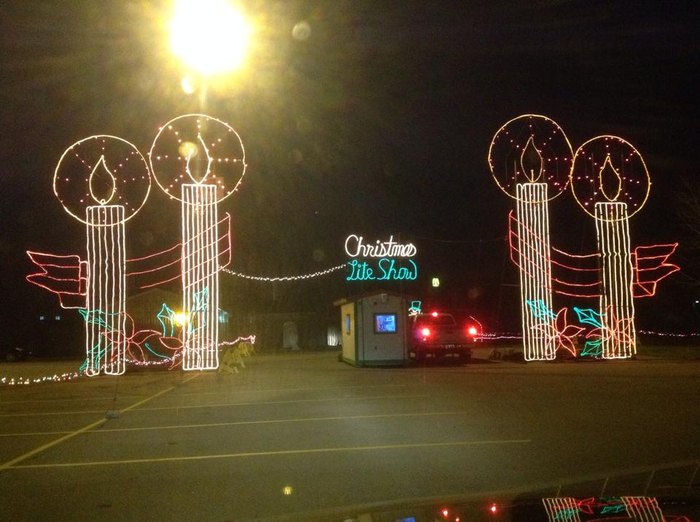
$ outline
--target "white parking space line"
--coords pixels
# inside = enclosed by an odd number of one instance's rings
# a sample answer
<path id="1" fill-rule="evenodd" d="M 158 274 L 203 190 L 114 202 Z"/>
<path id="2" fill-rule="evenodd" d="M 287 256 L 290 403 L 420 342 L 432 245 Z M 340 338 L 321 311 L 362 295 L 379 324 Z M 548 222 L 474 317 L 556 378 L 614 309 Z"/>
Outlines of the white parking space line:
<path id="1" fill-rule="evenodd" d="M 174 425 L 126 428 L 107 428 L 92 433 L 150 431 L 180 429 L 189 429 L 219 427 L 294 423 L 337 421 L 371 419 L 376 419 L 380 418 L 384 419 L 393 418 L 418 417 L 452 416 L 465 415 L 470 413 L 466 411 L 447 411 L 445 412 L 428 412 L 406 413 L 337 416 L 312 417 L 300 418 L 274 419 L 250 421 L 242 421 L 219 423 L 193 424 L 185 425 Z"/>
<path id="2" fill-rule="evenodd" d="M 60 435 L 67 434 L 73 432 L 66 430 L 62 431 L 58 431 L 36 432 L 26 432 L 4 433 L 0 433 L 0 437 L 24 437 L 37 436 L 56 435 Z"/>
<path id="3" fill-rule="evenodd" d="M 108 420 L 105 418 L 98 420 L 79 429 L 69 433 L 55 440 L 40 446 L 1 465 L 0 466 L 0 472 L 10 468 L 16 464 L 63 442 L 101 425 Z"/>
<path id="4" fill-rule="evenodd" d="M 71 432 L 48 443 L 42 445 L 34 449 L 0 465 L 0 471 L 6 470 L 27 459 L 76 436 L 91 430 L 104 424 L 108 419 L 105 417 Z M 169 392 L 177 387 L 173 385 L 118 411 L 122 413 L 129 411 L 143 404 Z M 181 382 L 185 383 L 199 376 L 201 374 L 196 374 Z M 104 413 L 102 410 L 100 413 Z"/>
<path id="5" fill-rule="evenodd" d="M 284 400 L 278 401 L 261 401 L 243 402 L 225 403 L 207 404 L 185 405 L 143 408 L 139 408 L 138 411 L 154 411 L 177 410 L 189 409 L 212 408 L 219 408 L 245 406 L 278 405 L 283 404 L 313 403 L 328 402 L 362 401 L 371 400 L 390 400 L 401 399 L 399 400 L 422 398 L 429 398 L 431 395 L 389 395 L 385 396 L 364 396 L 342 397 L 311 399 Z"/>
<path id="6" fill-rule="evenodd" d="M 249 394 L 284 393 L 309 392 L 331 393 L 345 390 L 379 388 L 405 388 L 411 386 L 415 387 L 421 384 L 414 383 L 409 384 L 391 384 L 369 385 L 355 385 L 328 387 L 308 387 L 286 388 L 256 389 L 247 390 L 235 388 L 236 395 L 243 394 Z M 231 389 L 227 390 L 206 392 L 193 392 L 183 393 L 182 396 L 196 396 L 221 395 L 228 395 L 232 393 Z"/>
<path id="7" fill-rule="evenodd" d="M 302 455 L 332 453 L 372 451 L 383 451 L 409 449 L 423 449 L 447 447 L 458 447 L 500 445 L 515 445 L 532 443 L 531 439 L 509 439 L 504 440 L 480 440 L 426 443 L 415 443 L 321 448 L 283 450 L 206 455 L 136 459 L 59 463 L 37 464 L 25 464 L 15 465 L 10 469 L 37 469 L 83 467 L 164 463 L 213 460 L 234 459 L 240 458 Z"/>
<path id="8" fill-rule="evenodd" d="M 45 403 L 54 404 L 70 402 L 88 402 L 105 400 L 105 396 L 96 396 L 94 397 L 70 397 L 66 398 L 56 397 L 40 399 L 12 400 L 3 400 L 2 404 L 3 406 L 25 404 L 43 404 Z M 120 393 L 119 394 L 121 398 L 128 397 L 133 397 L 138 395 L 136 394 Z"/>
<path id="9" fill-rule="evenodd" d="M 106 412 L 103 408 L 99 410 L 79 410 L 61 411 L 43 412 L 21 413 L 8 413 L 0 414 L 0 418 L 25 417 L 57 416 L 69 415 L 92 414 L 98 414 Z"/>
<path id="10" fill-rule="evenodd" d="M 341 416 L 310 417 L 277 419 L 268 419 L 264 420 L 190 424 L 156 426 L 121 428 L 107 428 L 97 431 L 93 430 L 91 434 L 122 432 L 155 431 L 162 430 L 189 429 L 235 426 L 277 424 L 315 422 L 371 419 L 380 418 L 384 419 L 391 418 L 451 416 L 467 415 L 471 412 L 463 411 L 444 411 L 440 412 L 427 412 L 355 415 Z M 70 431 L 50 431 L 48 432 L 28 432 L 0 433 L 0 437 L 17 437 L 51 435 L 57 435 L 71 433 Z"/>

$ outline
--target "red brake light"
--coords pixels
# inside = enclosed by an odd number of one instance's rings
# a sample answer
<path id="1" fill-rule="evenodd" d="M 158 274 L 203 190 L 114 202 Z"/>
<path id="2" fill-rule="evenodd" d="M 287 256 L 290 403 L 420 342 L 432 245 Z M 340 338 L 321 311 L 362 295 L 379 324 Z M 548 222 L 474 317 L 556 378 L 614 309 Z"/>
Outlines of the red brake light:
<path id="1" fill-rule="evenodd" d="M 438 317 L 439 313 L 438 315 L 438 312 L 435 311 L 431 313 L 431 316 L 434 317 Z"/>
<path id="2" fill-rule="evenodd" d="M 478 332 L 478 329 L 474 326 L 469 326 L 467 332 L 468 330 L 468 334 L 472 336 L 476 336 Z"/>
<path id="3" fill-rule="evenodd" d="M 421 335 L 425 338 L 429 337 L 431 335 L 431 331 L 429 328 L 425 327 L 421 329 Z"/>

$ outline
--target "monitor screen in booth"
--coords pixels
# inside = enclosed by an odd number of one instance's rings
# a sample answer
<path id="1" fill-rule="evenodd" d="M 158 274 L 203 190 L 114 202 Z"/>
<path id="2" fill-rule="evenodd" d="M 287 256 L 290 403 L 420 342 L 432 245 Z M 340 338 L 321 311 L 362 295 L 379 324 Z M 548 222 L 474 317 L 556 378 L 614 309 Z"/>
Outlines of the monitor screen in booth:
<path id="1" fill-rule="evenodd" d="M 374 333 L 397 333 L 397 315 L 394 313 L 386 313 L 384 314 L 374 314 Z"/>

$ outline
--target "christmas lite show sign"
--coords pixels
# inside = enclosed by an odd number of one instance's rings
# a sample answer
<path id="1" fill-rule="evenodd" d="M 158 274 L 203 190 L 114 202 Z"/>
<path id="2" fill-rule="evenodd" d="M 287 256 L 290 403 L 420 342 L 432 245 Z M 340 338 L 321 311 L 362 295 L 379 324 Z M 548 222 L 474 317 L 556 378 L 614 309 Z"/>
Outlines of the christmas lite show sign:
<path id="1" fill-rule="evenodd" d="M 401 243 L 394 241 L 392 234 L 387 241 L 377 240 L 373 243 L 366 243 L 363 237 L 352 234 L 347 237 L 344 244 L 346 254 L 352 259 L 348 261 L 349 273 L 346 278 L 347 281 L 391 281 L 416 280 L 418 273 L 418 268 L 412 258 L 416 255 L 418 249 L 411 243 Z"/>

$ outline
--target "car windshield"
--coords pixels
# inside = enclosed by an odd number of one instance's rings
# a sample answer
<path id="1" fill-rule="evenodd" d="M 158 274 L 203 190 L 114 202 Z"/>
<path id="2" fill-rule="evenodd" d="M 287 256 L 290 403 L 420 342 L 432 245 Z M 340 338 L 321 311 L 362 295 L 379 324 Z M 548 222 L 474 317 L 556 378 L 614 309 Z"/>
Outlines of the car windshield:
<path id="1" fill-rule="evenodd" d="M 700 2 L 553 0 L 114 0 L 92 1 L 4 0 L 0 13 L 0 521 L 31 520 L 343 521 L 588 520 L 700 520 L 693 510 L 700 484 L 700 198 L 698 178 L 698 83 Z"/>
<path id="2" fill-rule="evenodd" d="M 436 316 L 431 315 L 421 316 L 416 323 L 421 324 L 430 324 L 438 326 L 455 326 L 456 324 L 455 318 L 451 315 L 447 314 L 440 314 Z"/>

